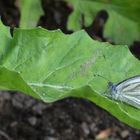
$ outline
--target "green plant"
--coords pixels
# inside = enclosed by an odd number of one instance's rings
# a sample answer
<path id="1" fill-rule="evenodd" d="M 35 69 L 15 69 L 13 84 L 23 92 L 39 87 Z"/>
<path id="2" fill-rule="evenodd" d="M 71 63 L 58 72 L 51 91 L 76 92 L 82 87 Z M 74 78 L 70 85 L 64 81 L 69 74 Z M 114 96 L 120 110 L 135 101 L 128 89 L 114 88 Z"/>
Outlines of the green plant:
<path id="1" fill-rule="evenodd" d="M 11 37 L 10 33 L 9 28 L 0 23 L 0 40 L 1 44 L 0 55 L 0 90 L 17 90 L 26 94 L 42 100 L 45 102 L 53 102 L 70 96 L 84 98 L 89 100 L 95 103 L 99 106 L 105 109 L 122 121 L 136 128 L 140 128 L 140 122 L 139 118 L 140 110 L 125 104 L 112 100 L 103 96 L 103 94 L 107 89 L 108 81 L 101 77 L 95 76 L 99 74 L 100 75 L 107 78 L 114 83 L 117 83 L 125 79 L 140 74 L 140 63 L 130 52 L 127 46 L 121 45 L 114 46 L 108 43 L 101 43 L 97 41 L 92 40 L 84 31 L 79 31 L 74 33 L 70 35 L 65 35 L 59 30 L 53 31 L 49 31 L 42 28 L 26 29 L 15 29 L 13 37 Z"/>
<path id="2" fill-rule="evenodd" d="M 140 41 L 140 21 L 139 17 L 140 13 L 140 1 L 138 0 L 136 0 L 132 2 L 132 0 L 71 0 L 67 0 L 74 8 L 74 10 L 72 14 L 70 15 L 68 23 L 68 28 L 74 30 L 79 30 L 82 28 L 81 21 L 82 15 L 84 16 L 85 22 L 85 26 L 89 26 L 93 21 L 99 11 L 104 10 L 108 13 L 109 16 L 104 28 L 104 35 L 105 37 L 110 39 L 117 44 L 125 44 L 130 45 L 134 42 L 132 41 Z"/>
<path id="3" fill-rule="evenodd" d="M 41 0 L 19 0 L 18 6 L 19 6 L 21 12 L 20 25 L 21 28 L 27 28 L 36 27 L 38 21 L 41 15 L 42 17 L 43 13 L 43 10 L 41 6 Z"/>
<path id="4" fill-rule="evenodd" d="M 81 25 L 82 20 L 82 16 L 84 16 L 84 20 L 85 26 L 89 26 L 93 21 L 99 11 L 104 10 L 108 13 L 109 17 L 106 24 L 105 23 L 104 32 L 104 37 L 105 37 L 113 41 L 114 43 L 119 44 L 125 44 L 129 45 L 133 44 L 134 41 L 139 41 L 140 39 L 140 22 L 139 18 L 140 10 L 139 4 L 140 6 L 140 1 L 138 0 L 134 0 L 133 5 L 131 0 L 124 1 L 120 0 L 115 0 L 111 1 L 107 0 L 69 0 L 64 0 L 71 4 L 73 6 L 74 10 L 70 16 L 68 22 L 68 28 L 71 30 L 75 30 L 73 31 L 80 30 L 82 27 L 82 23 Z M 43 15 L 43 10 L 41 6 L 41 0 L 19 0 L 19 7 L 21 12 L 20 27 L 22 28 L 26 28 L 35 27 L 41 15 Z M 29 11 L 32 9 L 32 12 Z"/>

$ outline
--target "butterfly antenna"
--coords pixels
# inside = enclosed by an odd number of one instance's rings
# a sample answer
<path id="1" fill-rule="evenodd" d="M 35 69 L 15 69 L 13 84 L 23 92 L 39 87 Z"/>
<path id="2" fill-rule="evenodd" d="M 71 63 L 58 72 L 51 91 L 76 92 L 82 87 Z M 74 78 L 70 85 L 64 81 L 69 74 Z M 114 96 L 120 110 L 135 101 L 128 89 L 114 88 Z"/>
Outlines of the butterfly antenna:
<path id="1" fill-rule="evenodd" d="M 109 81 L 110 80 L 105 77 L 98 74 L 93 75 L 96 76 L 94 77 L 98 76 L 104 79 L 109 82 Z"/>

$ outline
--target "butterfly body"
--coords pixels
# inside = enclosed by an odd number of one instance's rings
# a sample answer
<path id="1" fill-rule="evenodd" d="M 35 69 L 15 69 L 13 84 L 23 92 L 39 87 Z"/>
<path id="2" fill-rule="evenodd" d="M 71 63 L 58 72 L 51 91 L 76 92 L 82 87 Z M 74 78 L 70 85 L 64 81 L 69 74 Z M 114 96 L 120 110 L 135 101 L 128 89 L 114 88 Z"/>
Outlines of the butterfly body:
<path id="1" fill-rule="evenodd" d="M 111 82 L 108 83 L 108 94 L 106 94 L 109 98 L 119 101 L 124 102 L 139 109 L 140 109 L 140 76 L 135 76 L 137 77 L 133 77 L 121 82 L 117 84 L 116 85 Z"/>

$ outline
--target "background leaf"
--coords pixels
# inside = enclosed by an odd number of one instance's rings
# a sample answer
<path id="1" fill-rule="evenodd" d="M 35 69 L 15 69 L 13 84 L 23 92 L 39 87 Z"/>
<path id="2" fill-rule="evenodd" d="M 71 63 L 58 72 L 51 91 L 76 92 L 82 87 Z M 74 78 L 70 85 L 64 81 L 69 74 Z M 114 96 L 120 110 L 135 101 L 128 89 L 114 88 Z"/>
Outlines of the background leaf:
<path id="1" fill-rule="evenodd" d="M 1 27 L 0 35 L 1 39 L 0 44 L 1 45 L 0 48 L 0 60 L 2 58 L 9 46 L 10 42 L 12 38 L 10 32 L 10 28 L 4 26 L 2 22 L 0 20 L 0 29 Z"/>
<path id="2" fill-rule="evenodd" d="M 27 28 L 34 27 L 36 26 L 39 19 L 42 14 L 43 16 L 43 10 L 41 4 L 41 0 L 18 0 L 19 2 L 19 6 L 21 11 L 20 26 L 22 28 Z"/>
<path id="3" fill-rule="evenodd" d="M 92 23 L 98 12 L 102 10 L 106 10 L 109 16 L 109 17 L 105 26 L 104 31 L 104 35 L 105 37 L 110 39 L 117 44 L 125 44 L 130 45 L 134 42 L 132 41 L 139 41 L 140 39 L 140 21 L 139 17 L 140 13 L 140 1 L 138 0 L 133 1 L 131 0 L 124 0 L 126 1 L 118 0 L 72 0 L 68 2 L 70 2 L 73 5 L 74 9 L 74 10 L 69 19 L 68 26 L 68 28 L 73 30 L 77 30 L 81 29 L 81 19 L 82 15 L 84 15 L 85 23 L 86 26 L 88 26 Z"/>
<path id="4" fill-rule="evenodd" d="M 60 30 L 54 31 L 48 31 L 44 29 L 40 28 L 30 29 L 31 30 L 23 29 L 16 29 L 14 32 L 14 36 L 10 40 L 8 49 L 7 50 L 0 61 L 0 86 L 1 90 L 17 90 L 25 93 L 36 98 L 41 99 L 46 102 L 51 102 L 59 100 L 63 98 L 72 96 L 77 97 L 88 99 L 95 103 L 99 106 L 105 109 L 122 121 L 136 128 L 140 128 L 140 110 L 125 104 L 111 100 L 107 98 L 102 95 L 107 89 L 108 81 L 101 77 L 94 76 L 98 74 L 108 79 L 114 83 L 117 83 L 127 78 L 140 74 L 140 63 L 129 51 L 128 47 L 119 45 L 118 46 L 114 46 L 108 43 L 101 43 L 97 41 L 94 41 L 83 31 L 76 32 L 71 35 L 64 35 Z M 4 30 L 7 27 L 1 26 L 0 31 L 8 34 L 8 30 Z M 0 40 L 4 38 L 9 40 L 5 34 Z"/>

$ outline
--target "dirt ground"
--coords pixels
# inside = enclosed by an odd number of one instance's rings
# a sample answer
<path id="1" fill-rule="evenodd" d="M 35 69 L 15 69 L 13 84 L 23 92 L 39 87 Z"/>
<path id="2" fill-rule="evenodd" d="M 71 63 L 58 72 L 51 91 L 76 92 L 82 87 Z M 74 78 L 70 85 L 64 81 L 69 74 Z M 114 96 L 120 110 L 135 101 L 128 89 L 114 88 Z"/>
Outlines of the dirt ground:
<path id="1" fill-rule="evenodd" d="M 104 135 L 110 138 L 105 140 L 140 140 L 140 131 L 132 128 L 122 123 L 116 119 L 108 113 L 102 109 L 96 106 L 95 104 L 83 99 L 78 99 L 70 98 L 59 101 L 51 104 L 47 104 L 40 101 L 36 100 L 21 93 L 15 92 L 2 92 L 1 90 L 0 95 L 0 140 L 94 140 Z M 43 0 L 42 3 L 45 14 L 39 20 L 38 24 L 48 29 L 55 29 L 60 28 L 63 32 L 67 33 L 71 33 L 71 31 L 67 31 L 66 26 L 67 19 L 68 15 L 73 11 L 66 3 L 58 0 Z M 19 23 L 20 13 L 17 7 L 14 5 L 15 1 L 13 0 L 0 0 L 0 14 L 4 24 L 12 27 L 18 26 Z M 83 27 L 94 39 L 103 40 L 105 39 L 102 36 L 102 27 L 98 26 L 101 18 L 106 22 L 107 16 L 105 12 L 101 12 L 97 17 L 97 18 L 90 27 Z M 137 41 L 131 50 L 138 53 L 139 43 Z M 137 58 L 140 55 L 136 54 Z M 93 26 L 96 27 L 93 30 Z"/>

